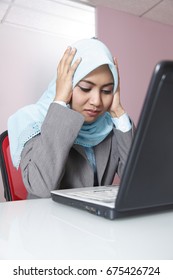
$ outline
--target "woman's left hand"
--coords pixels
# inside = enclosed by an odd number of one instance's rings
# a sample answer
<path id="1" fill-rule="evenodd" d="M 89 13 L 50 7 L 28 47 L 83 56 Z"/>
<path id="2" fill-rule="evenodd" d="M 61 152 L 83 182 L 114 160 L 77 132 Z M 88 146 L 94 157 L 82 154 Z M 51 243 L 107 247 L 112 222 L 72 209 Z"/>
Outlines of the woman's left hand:
<path id="1" fill-rule="evenodd" d="M 120 97 L 120 77 L 119 72 L 118 63 L 116 58 L 114 58 L 114 63 L 117 69 L 118 75 L 118 84 L 115 94 L 114 92 L 114 97 L 111 105 L 109 109 L 109 112 L 113 118 L 117 117 L 118 118 L 125 113 L 125 112 L 121 104 Z"/>

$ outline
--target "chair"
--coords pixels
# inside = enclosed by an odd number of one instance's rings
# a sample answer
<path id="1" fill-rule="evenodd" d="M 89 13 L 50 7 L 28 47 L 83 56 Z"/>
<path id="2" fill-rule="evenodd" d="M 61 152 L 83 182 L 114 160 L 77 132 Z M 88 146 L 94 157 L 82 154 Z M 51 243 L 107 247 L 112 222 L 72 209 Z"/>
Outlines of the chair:
<path id="1" fill-rule="evenodd" d="M 0 165 L 2 177 L 2 179 L 4 187 L 4 196 L 6 200 L 6 201 L 25 200 L 27 196 L 27 192 L 23 182 L 20 168 L 18 169 L 17 169 L 13 166 L 10 154 L 9 143 L 8 135 L 8 131 L 4 131 L 0 136 Z"/>

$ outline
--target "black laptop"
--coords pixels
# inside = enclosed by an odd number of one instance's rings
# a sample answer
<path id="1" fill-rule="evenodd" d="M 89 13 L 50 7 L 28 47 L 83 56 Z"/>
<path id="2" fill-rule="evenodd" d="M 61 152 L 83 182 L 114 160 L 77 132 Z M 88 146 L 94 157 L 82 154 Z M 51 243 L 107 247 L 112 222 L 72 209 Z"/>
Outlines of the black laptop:
<path id="1" fill-rule="evenodd" d="M 92 213 L 109 219 L 113 219 L 129 215 L 157 211 L 161 211 L 173 208 L 173 61 L 162 61 L 156 65 L 151 80 L 141 113 L 133 141 L 125 167 L 123 175 L 119 186 L 105 186 L 80 188 L 60 190 L 56 190 L 51 192 L 52 199 L 57 202 L 86 210 Z"/>

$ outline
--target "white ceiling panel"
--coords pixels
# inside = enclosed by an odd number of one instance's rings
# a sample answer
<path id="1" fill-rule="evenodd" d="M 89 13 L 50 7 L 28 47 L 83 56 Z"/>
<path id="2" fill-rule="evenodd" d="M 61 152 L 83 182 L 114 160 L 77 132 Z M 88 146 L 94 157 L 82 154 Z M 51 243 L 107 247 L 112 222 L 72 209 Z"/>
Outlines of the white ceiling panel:
<path id="1" fill-rule="evenodd" d="M 76 8 L 74 4 L 72 7 L 72 3 L 70 6 L 71 1 L 61 1 L 63 2 L 57 1 L 59 2 L 48 0 L 15 0 L 14 5 L 15 3 L 15 6 L 21 7 L 48 14 L 56 16 L 65 17 L 71 19 L 76 19 L 76 17 L 79 21 L 81 18 L 82 22 L 85 16 L 86 18 L 86 13 L 88 12 L 87 18 L 90 14 L 91 9 L 89 6 L 83 5 L 78 5 Z M 69 3 L 69 5 L 64 5 L 64 3 Z M 90 19 L 91 21 L 93 17 L 91 15 Z M 80 9 L 80 14 L 79 11 L 79 7 Z"/>
<path id="2" fill-rule="evenodd" d="M 95 17 L 94 8 L 89 6 L 77 3 L 67 0 L 61 1 L 63 0 L 11 0 L 13 1 L 5 0 L 0 0 L 0 23 L 34 30 L 53 34 L 64 37 L 74 38 L 91 37 L 95 35 Z"/>
<path id="3" fill-rule="evenodd" d="M 32 9 L 28 9 L 26 14 L 26 9 L 22 7 L 16 6 L 12 6 L 6 18 L 6 24 L 12 24 L 17 26 L 30 28 L 34 29 L 38 31 L 42 31 L 50 33 L 58 34 L 62 36 L 69 36 L 70 38 L 69 29 L 71 30 L 71 35 L 75 30 L 75 36 L 79 37 L 83 37 L 83 33 L 89 36 L 91 36 L 91 32 L 93 35 L 93 25 L 91 24 L 85 24 L 84 22 L 80 22 L 80 25 L 78 20 L 70 19 L 67 20 L 67 18 L 58 16 L 51 15 L 46 13 L 41 13 Z"/>
<path id="4" fill-rule="evenodd" d="M 0 3 L 12 3 L 14 1 L 12 0 L 0 0 Z"/>
<path id="5" fill-rule="evenodd" d="M 2 21 L 8 9 L 9 5 L 9 4 L 2 2 L 0 2 L 0 21 Z"/>
<path id="6" fill-rule="evenodd" d="M 169 24 L 173 25 L 173 1 L 171 0 L 167 0 L 163 1 L 153 9 L 149 11 L 143 16 L 149 19 L 153 20 L 167 24 Z"/>

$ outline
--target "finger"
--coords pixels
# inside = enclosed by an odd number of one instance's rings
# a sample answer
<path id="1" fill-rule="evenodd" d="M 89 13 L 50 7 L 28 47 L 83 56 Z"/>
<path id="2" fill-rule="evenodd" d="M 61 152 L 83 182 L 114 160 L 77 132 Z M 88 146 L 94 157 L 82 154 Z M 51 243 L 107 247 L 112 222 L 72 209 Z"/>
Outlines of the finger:
<path id="1" fill-rule="evenodd" d="M 69 75 L 72 77 L 74 74 L 82 59 L 83 58 L 78 58 L 73 64 L 69 70 Z"/>
<path id="2" fill-rule="evenodd" d="M 116 57 L 114 57 L 114 63 L 116 67 L 118 75 L 118 88 L 116 89 L 119 89 L 120 85 L 120 76 L 119 72 L 118 61 Z"/>
<path id="3" fill-rule="evenodd" d="M 58 68 L 57 68 L 60 73 L 63 72 L 64 66 L 65 65 L 71 51 L 71 47 L 69 46 L 65 51 L 58 65 Z"/>
<path id="4" fill-rule="evenodd" d="M 117 69 L 119 75 L 119 72 L 118 61 L 116 57 L 114 57 L 114 63 Z"/>
<path id="5" fill-rule="evenodd" d="M 77 50 L 74 48 L 72 49 L 70 50 L 72 51 L 70 51 L 68 56 L 66 60 L 64 65 L 64 69 L 65 73 L 68 73 L 69 69 L 70 71 L 71 65 Z"/>
<path id="6" fill-rule="evenodd" d="M 118 65 L 118 61 L 116 57 L 114 57 L 114 63 L 117 67 Z"/>

